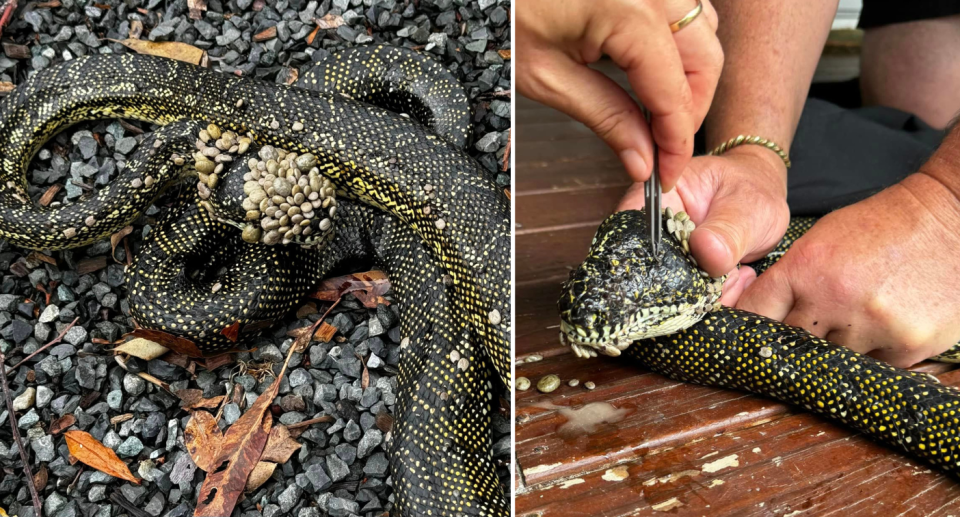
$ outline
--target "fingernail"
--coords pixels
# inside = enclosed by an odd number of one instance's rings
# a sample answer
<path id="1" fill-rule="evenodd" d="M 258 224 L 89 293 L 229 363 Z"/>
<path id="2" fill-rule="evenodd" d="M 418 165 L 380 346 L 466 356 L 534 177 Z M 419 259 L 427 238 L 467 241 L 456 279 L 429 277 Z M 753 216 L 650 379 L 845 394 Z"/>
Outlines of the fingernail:
<path id="1" fill-rule="evenodd" d="M 625 166 L 628 172 L 635 181 L 642 181 L 642 178 L 646 177 L 647 168 L 644 160 L 636 150 L 632 149 L 628 149 L 621 152 L 619 155 L 622 162 Z"/>

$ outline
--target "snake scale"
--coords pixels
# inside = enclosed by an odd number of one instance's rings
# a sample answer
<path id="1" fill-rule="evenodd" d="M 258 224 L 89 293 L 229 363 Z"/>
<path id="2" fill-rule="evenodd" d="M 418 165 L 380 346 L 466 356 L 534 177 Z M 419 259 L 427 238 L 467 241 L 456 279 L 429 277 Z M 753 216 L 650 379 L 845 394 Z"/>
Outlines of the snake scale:
<path id="1" fill-rule="evenodd" d="M 78 58 L 35 74 L 0 103 L 0 237 L 21 247 L 52 250 L 80 246 L 107 237 L 138 217 L 164 189 L 180 188 L 176 206 L 162 217 L 127 272 L 131 311 L 139 324 L 191 339 L 205 353 L 247 344 L 268 324 L 288 311 L 336 264 L 372 260 L 389 274 L 401 316 L 401 356 L 395 422 L 388 447 L 397 515 L 506 515 L 510 513 L 492 463 L 490 425 L 494 391 L 510 384 L 510 217 L 507 196 L 462 148 L 469 137 L 470 110 L 460 84 L 438 64 L 413 51 L 383 46 L 340 51 L 304 74 L 295 86 L 272 84 L 214 72 L 182 62 L 134 54 Z M 27 200 L 24 170 L 43 142 L 71 123 L 98 118 L 132 118 L 161 125 L 140 146 L 117 179 L 83 202 L 53 207 L 38 207 Z"/>
<path id="2" fill-rule="evenodd" d="M 613 214 L 600 225 L 586 258 L 565 283 L 560 297 L 561 339 L 580 357 L 623 355 L 673 379 L 715 387 L 744 390 L 793 404 L 845 425 L 950 474 L 960 474 L 960 391 L 942 385 L 931 375 L 896 368 L 772 319 L 718 305 L 723 278 L 711 278 L 698 267 L 689 250 L 688 237 L 695 227 L 683 211 L 675 214 L 668 209 L 664 214 L 667 235 L 659 257 L 652 256 L 644 212 L 632 210 Z M 760 272 L 775 263 L 796 239 L 815 223 L 811 218 L 794 219 L 784 240 L 765 258 L 755 265 Z M 952 353 L 940 359 L 952 360 Z"/>

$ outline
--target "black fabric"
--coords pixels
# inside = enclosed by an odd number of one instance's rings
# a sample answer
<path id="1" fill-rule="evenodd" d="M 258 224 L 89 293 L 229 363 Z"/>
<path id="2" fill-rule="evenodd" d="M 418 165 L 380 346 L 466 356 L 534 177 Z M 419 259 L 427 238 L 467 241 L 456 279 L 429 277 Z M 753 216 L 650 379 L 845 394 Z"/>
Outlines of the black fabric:
<path id="1" fill-rule="evenodd" d="M 864 199 L 916 171 L 937 148 L 946 132 L 932 128 L 913 115 L 889 107 L 870 107 L 847 109 L 820 99 L 807 98 L 790 152 L 792 167 L 788 172 L 788 202 L 793 216 L 821 216 L 831 211 Z M 695 152 L 700 155 L 706 152 L 702 128 L 695 137 Z"/>
<path id="2" fill-rule="evenodd" d="M 960 14 L 960 1 L 954 0 L 864 0 L 859 23 L 859 27 L 865 29 L 892 24 L 944 17 Z"/>
<path id="3" fill-rule="evenodd" d="M 820 99 L 807 99 L 790 152 L 793 165 L 788 174 L 788 201 L 793 215 L 820 215 L 864 199 L 916 171 L 937 148 L 945 133 L 930 127 L 917 117 L 893 108 L 875 106 L 853 109 L 845 109 Z"/>

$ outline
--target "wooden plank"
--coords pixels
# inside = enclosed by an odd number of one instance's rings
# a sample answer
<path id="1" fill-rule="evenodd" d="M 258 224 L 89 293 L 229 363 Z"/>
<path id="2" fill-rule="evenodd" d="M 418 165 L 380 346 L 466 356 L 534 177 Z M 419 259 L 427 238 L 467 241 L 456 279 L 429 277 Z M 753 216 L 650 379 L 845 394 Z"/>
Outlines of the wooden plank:
<path id="1" fill-rule="evenodd" d="M 526 232 L 523 228 L 516 229 L 516 283 L 521 285 L 535 281 L 550 281 L 558 286 L 556 293 L 559 294 L 559 283 L 568 277 L 570 269 L 583 261 L 600 220 L 578 226 L 566 228 L 555 228 L 545 231 Z"/>
<path id="2" fill-rule="evenodd" d="M 517 169 L 525 171 L 515 178 L 514 189 L 518 196 L 527 194 L 540 193 L 553 190 L 586 188 L 619 185 L 624 192 L 631 182 L 620 161 L 614 156 L 582 160 L 529 162 L 518 163 Z M 518 201 L 518 208 L 522 206 Z"/>
<path id="3" fill-rule="evenodd" d="M 808 413 L 796 414 L 785 412 L 717 433 L 684 436 L 681 442 L 646 451 L 628 460 L 614 458 L 596 468 L 560 470 L 565 463 L 547 471 L 524 475 L 527 488 L 517 495 L 517 515 L 653 515 L 679 504 L 671 513 L 678 515 L 802 515 L 824 515 L 841 510 L 843 515 L 946 515 L 960 507 L 960 486 L 953 480 L 865 438 Z M 940 376 L 947 385 L 960 385 L 960 372 L 955 370 Z M 719 405 L 705 409 L 693 398 L 685 404 L 698 407 L 697 413 L 724 411 Z M 531 471 L 520 455 L 521 432 L 518 428 L 518 461 L 526 473 Z M 578 449 L 569 446 L 554 456 L 576 457 Z M 556 445 L 540 439 L 539 451 L 543 456 Z M 658 411 L 660 407 L 644 404 L 645 412 Z M 588 435 L 586 439 L 600 441 L 599 431 Z M 942 372 L 943 366 L 923 366 Z M 547 478 L 546 473 L 568 474 Z"/>
<path id="4" fill-rule="evenodd" d="M 516 220 L 525 233 L 548 228 L 581 226 L 585 223 L 592 225 L 595 230 L 600 222 L 614 212 L 626 189 L 623 185 L 589 188 L 569 189 L 529 195 L 517 195 Z"/>

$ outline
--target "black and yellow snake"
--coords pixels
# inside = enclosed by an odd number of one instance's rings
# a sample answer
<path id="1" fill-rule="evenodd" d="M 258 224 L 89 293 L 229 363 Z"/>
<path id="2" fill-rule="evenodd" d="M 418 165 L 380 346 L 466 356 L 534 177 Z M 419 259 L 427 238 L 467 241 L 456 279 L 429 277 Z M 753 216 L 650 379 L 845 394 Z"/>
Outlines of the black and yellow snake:
<path id="1" fill-rule="evenodd" d="M 777 321 L 718 305 L 723 278 L 710 278 L 697 265 L 689 250 L 688 239 L 695 226 L 685 214 L 666 211 L 664 217 L 669 236 L 663 239 L 661 257 L 652 257 L 648 228 L 642 211 L 616 212 L 601 224 L 586 259 L 571 275 L 560 296 L 561 338 L 581 357 L 625 355 L 662 374 L 680 381 L 752 392 L 794 404 L 844 424 L 951 474 L 960 473 L 960 391 L 939 384 L 931 375 L 896 368 Z M 782 244 L 756 266 L 761 271 L 774 264 L 793 241 L 813 225 L 813 219 L 795 219 Z M 952 353 L 940 359 L 954 360 Z"/>
<path id="2" fill-rule="evenodd" d="M 389 451 L 396 498 L 395 513 L 405 515 L 505 515 L 509 512 L 490 457 L 490 425 L 494 387 L 510 384 L 510 217 L 507 196 L 462 148 L 469 135 L 470 112 L 462 89 L 453 77 L 434 62 L 410 50 L 376 47 L 339 52 L 305 73 L 295 86 L 272 84 L 214 72 L 178 61 L 132 54 L 80 58 L 43 71 L 29 78 L 0 103 L 0 237 L 21 247 L 53 250 L 79 246 L 107 237 L 139 216 L 165 188 L 178 185 L 180 204 L 164 216 L 127 272 L 131 309 L 139 324 L 192 339 L 204 353 L 245 344 L 271 321 L 289 311 L 332 266 L 345 260 L 373 259 L 389 274 L 401 315 L 401 359 L 395 421 Z M 24 173 L 31 157 L 46 140 L 71 123 L 97 118 L 133 118 L 162 126 L 145 140 L 119 177 L 84 202 L 55 207 L 38 207 L 27 198 Z M 284 229 L 283 246 L 256 230 L 259 223 L 266 232 Z"/>

